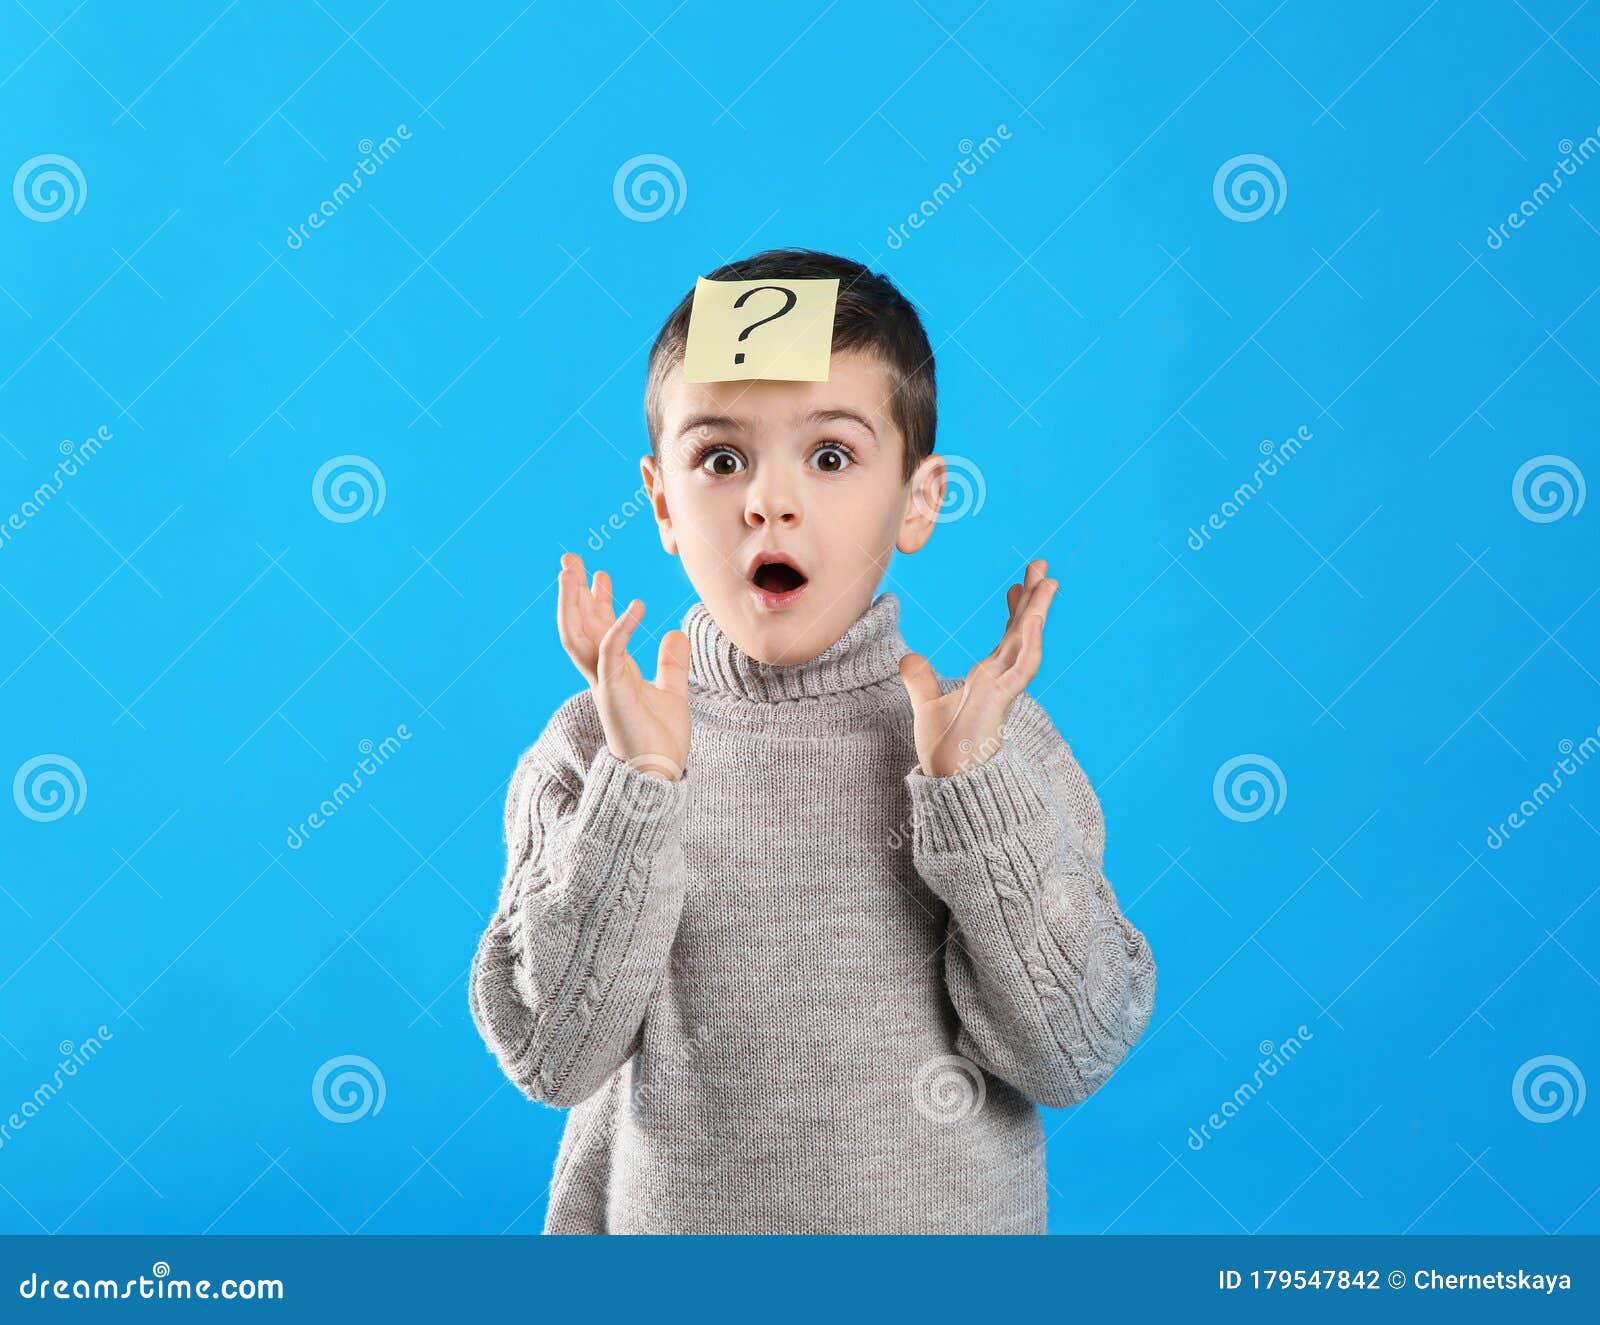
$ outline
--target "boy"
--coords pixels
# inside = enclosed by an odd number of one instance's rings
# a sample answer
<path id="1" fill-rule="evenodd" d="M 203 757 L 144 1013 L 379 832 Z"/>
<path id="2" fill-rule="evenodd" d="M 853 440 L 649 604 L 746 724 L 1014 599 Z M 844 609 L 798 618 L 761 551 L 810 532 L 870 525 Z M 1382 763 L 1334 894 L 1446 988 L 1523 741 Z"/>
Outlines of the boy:
<path id="1" fill-rule="evenodd" d="M 507 874 L 469 979 L 473 1019 L 506 1073 L 529 1097 L 570 1110 L 551 1185 L 546 1233 L 1043 1233 L 1047 1206 L 1040 1105 L 1066 1107 L 1096 1091 L 1142 1033 L 1154 1007 L 1155 969 L 1147 939 L 1124 917 L 1104 875 L 1101 807 L 1067 744 L 1024 688 L 1040 663 L 1042 625 L 1057 586 L 1037 560 L 1007 594 L 1010 621 L 997 647 L 962 680 L 941 677 L 900 638 L 896 596 L 874 593 L 894 549 L 913 554 L 931 537 L 944 494 L 944 461 L 933 453 L 936 411 L 932 352 L 916 312 L 888 280 L 845 258 L 779 249 L 719 268 L 710 280 L 839 278 L 828 380 L 685 383 L 682 370 L 691 295 L 669 316 L 652 349 L 645 403 L 652 453 L 640 463 L 665 551 L 678 557 L 701 600 L 661 640 L 654 684 L 626 653 L 644 605 L 635 598 L 616 616 L 609 577 L 563 555 L 557 616 L 560 640 L 591 687 L 565 701 L 515 770 L 506 804 Z"/>

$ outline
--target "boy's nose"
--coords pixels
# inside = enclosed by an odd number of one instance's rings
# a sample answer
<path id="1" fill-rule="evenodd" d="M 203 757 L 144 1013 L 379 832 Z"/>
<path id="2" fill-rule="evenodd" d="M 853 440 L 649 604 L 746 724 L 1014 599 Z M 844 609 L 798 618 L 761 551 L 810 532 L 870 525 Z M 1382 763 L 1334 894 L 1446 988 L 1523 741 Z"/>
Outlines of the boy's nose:
<path id="1" fill-rule="evenodd" d="M 768 523 L 773 523 L 783 526 L 792 526 L 798 523 L 799 517 L 798 505 L 790 496 L 781 493 L 752 491 L 747 503 L 746 512 L 747 523 L 752 527 L 758 528 Z"/>

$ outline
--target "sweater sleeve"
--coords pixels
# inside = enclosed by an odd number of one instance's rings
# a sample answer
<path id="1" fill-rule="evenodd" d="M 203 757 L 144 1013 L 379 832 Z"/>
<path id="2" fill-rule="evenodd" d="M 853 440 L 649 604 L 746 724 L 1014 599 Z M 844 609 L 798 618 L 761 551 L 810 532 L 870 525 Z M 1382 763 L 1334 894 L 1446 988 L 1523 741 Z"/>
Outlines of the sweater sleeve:
<path id="1" fill-rule="evenodd" d="M 648 1004 L 666 969 L 682 909 L 684 881 L 679 831 L 688 774 L 670 783 L 637 770 L 599 742 L 577 787 L 570 765 L 561 769 L 543 738 L 518 761 L 504 809 L 508 861 L 498 905 L 475 951 L 469 982 L 469 1003 L 475 1025 L 507 1075 L 529 1098 L 569 1108 L 596 1092 L 637 1047 Z"/>
<path id="2" fill-rule="evenodd" d="M 913 854 L 919 874 L 950 908 L 945 961 L 946 986 L 960 1020 L 956 1049 L 1039 1104 L 1060 1108 L 1081 1102 L 1101 1086 L 1144 1031 L 1153 1010 L 1157 972 L 1147 939 L 1123 914 L 1102 871 L 1104 828 L 1099 802 L 1072 752 L 1037 702 L 1025 693 L 1016 700 L 998 751 L 974 769 L 939 779 L 914 770 L 905 778 L 912 803 Z"/>

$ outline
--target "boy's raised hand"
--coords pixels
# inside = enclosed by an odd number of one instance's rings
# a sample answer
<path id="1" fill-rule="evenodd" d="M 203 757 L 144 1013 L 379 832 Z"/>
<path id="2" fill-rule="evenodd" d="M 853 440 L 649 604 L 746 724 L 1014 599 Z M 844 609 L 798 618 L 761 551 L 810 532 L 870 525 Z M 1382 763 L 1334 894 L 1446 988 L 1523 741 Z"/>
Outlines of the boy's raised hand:
<path id="1" fill-rule="evenodd" d="M 674 782 L 684 772 L 690 741 L 690 719 L 687 697 L 689 641 L 682 629 L 669 630 L 660 640 L 655 683 L 647 682 L 626 648 L 630 635 L 645 611 L 642 601 L 633 599 L 620 617 L 613 614 L 611 582 L 605 571 L 596 571 L 591 589 L 580 556 L 564 553 L 558 578 L 558 630 L 562 645 L 591 686 L 610 752 L 641 772 Z"/>
<path id="2" fill-rule="evenodd" d="M 1046 578 L 1047 562 L 1041 559 L 1029 563 L 1023 582 L 1009 586 L 1007 597 L 1010 619 L 1001 640 L 993 651 L 974 665 L 961 688 L 942 695 L 932 667 L 924 656 L 912 652 L 901 657 L 900 672 L 913 706 L 915 747 L 922 773 L 936 777 L 952 776 L 981 764 L 1000 749 L 1004 724 L 1013 702 L 1036 674 L 1042 654 L 1042 629 L 1059 582 Z"/>

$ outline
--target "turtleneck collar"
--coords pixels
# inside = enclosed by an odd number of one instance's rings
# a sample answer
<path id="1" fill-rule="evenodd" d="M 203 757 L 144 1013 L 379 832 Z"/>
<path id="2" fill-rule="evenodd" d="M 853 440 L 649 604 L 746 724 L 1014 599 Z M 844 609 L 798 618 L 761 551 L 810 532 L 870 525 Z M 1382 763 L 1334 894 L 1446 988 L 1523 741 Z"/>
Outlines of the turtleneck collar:
<path id="1" fill-rule="evenodd" d="M 682 627 L 690 642 L 690 680 L 708 689 L 761 703 L 819 697 L 855 690 L 898 677 L 898 661 L 909 650 L 899 631 L 898 600 L 892 592 L 880 594 L 839 639 L 810 660 L 790 665 L 767 664 L 751 657 L 733 643 L 714 620 L 704 602 L 697 602 L 685 616 Z"/>

